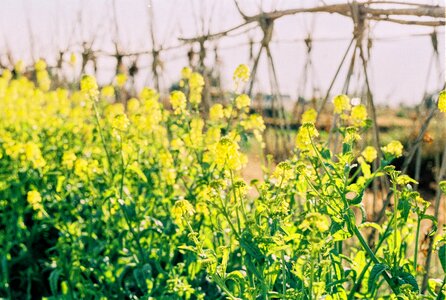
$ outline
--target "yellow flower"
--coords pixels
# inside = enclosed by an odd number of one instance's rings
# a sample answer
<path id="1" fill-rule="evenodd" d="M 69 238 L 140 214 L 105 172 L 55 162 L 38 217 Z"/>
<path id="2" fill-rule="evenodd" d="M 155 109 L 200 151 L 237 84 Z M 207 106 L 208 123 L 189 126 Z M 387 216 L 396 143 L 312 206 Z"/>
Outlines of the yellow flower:
<path id="1" fill-rule="evenodd" d="M 343 94 L 336 96 L 333 100 L 334 108 L 335 106 L 334 112 L 337 114 L 341 114 L 344 110 L 348 110 L 352 107 L 350 105 L 350 101 L 349 97 Z"/>
<path id="2" fill-rule="evenodd" d="M 361 154 L 368 163 L 370 163 L 376 159 L 377 157 L 377 152 L 375 148 L 371 146 L 367 146 L 363 151 Z"/>
<path id="3" fill-rule="evenodd" d="M 90 98 L 96 101 L 99 93 L 98 88 L 98 86 L 96 80 L 93 76 L 88 75 L 84 75 L 81 80 L 80 87 L 81 87 L 81 91 L 88 95 Z"/>
<path id="4" fill-rule="evenodd" d="M 232 140 L 228 137 L 223 137 L 218 143 L 216 149 L 216 157 L 215 162 L 219 168 L 227 168 L 231 170 L 239 170 L 246 161 L 246 159 L 238 150 L 238 144 Z"/>
<path id="5" fill-rule="evenodd" d="M 192 216 L 195 212 L 194 208 L 190 202 L 186 200 L 182 199 L 177 201 L 176 202 L 173 207 L 171 212 L 173 217 L 178 220 L 185 216 L 187 217 Z"/>
<path id="6" fill-rule="evenodd" d="M 196 88 L 203 87 L 205 83 L 204 80 L 203 76 L 200 73 L 194 72 L 190 74 L 189 80 L 189 84 L 191 88 L 192 89 Z"/>
<path id="7" fill-rule="evenodd" d="M 38 71 L 42 71 L 46 70 L 47 65 L 45 61 L 41 59 L 39 59 L 35 64 L 35 70 Z"/>
<path id="8" fill-rule="evenodd" d="M 42 70 L 37 71 L 36 76 L 39 87 L 42 91 L 46 92 L 50 89 L 51 81 L 48 72 L 44 69 Z"/>
<path id="9" fill-rule="evenodd" d="M 352 108 L 352 109 L 350 118 L 354 126 L 364 126 L 367 118 L 367 110 L 365 106 L 363 105 L 359 105 Z"/>
<path id="10" fill-rule="evenodd" d="M 128 100 L 127 105 L 127 109 L 129 113 L 135 113 L 139 110 L 140 106 L 140 104 L 139 100 L 135 98 L 132 98 Z"/>
<path id="11" fill-rule="evenodd" d="M 67 151 L 69 152 L 64 152 L 63 156 L 62 157 L 62 165 L 68 167 L 66 168 L 70 169 L 73 167 L 74 163 L 75 162 L 77 158 L 75 154 L 71 151 Z"/>
<path id="12" fill-rule="evenodd" d="M 244 94 L 240 94 L 242 95 L 237 96 L 235 100 L 235 104 L 238 109 L 242 109 L 250 106 L 251 102 L 251 100 L 248 95 Z"/>
<path id="13" fill-rule="evenodd" d="M 189 67 L 184 67 L 181 71 L 181 75 L 183 79 L 189 79 L 190 75 L 191 77 L 192 71 Z"/>
<path id="14" fill-rule="evenodd" d="M 240 64 L 236 69 L 233 74 L 233 79 L 236 83 L 240 81 L 245 82 L 249 81 L 250 73 L 249 67 L 245 64 Z"/>
<path id="15" fill-rule="evenodd" d="M 186 109 L 187 101 L 186 97 L 183 92 L 179 91 L 173 91 L 170 96 L 170 102 L 171 104 L 175 114 L 180 114 Z"/>
<path id="16" fill-rule="evenodd" d="M 223 108 L 222 104 L 221 104 L 217 103 L 219 104 L 215 104 L 210 108 L 209 115 L 209 119 L 212 121 L 216 121 L 223 118 L 224 116 Z"/>
<path id="17" fill-rule="evenodd" d="M 77 60 L 76 54 L 75 53 L 71 53 L 70 55 L 70 59 L 69 61 L 70 65 L 74 66 L 76 64 Z"/>
<path id="18" fill-rule="evenodd" d="M 190 74 L 189 81 L 190 92 L 189 96 L 189 100 L 191 104 L 195 106 L 199 104 L 201 102 L 202 96 L 201 94 L 205 83 L 203 78 L 200 73 L 194 72 Z"/>
<path id="19" fill-rule="evenodd" d="M 392 155 L 398 158 L 398 157 L 402 156 L 403 149 L 403 145 L 398 141 L 392 141 L 387 145 L 381 148 L 384 153 L 387 153 Z"/>
<path id="20" fill-rule="evenodd" d="M 320 232 L 324 232 L 328 230 L 330 227 L 330 221 L 328 217 L 317 212 L 311 212 L 306 215 L 304 220 L 299 227 L 300 229 L 305 230 L 313 230 L 315 229 Z"/>
<path id="21" fill-rule="evenodd" d="M 123 131 L 127 130 L 130 124 L 130 122 L 126 115 L 124 114 L 119 114 L 114 117 L 114 118 L 111 125 L 113 128 L 119 131 Z"/>
<path id="22" fill-rule="evenodd" d="M 127 80 L 128 79 L 126 74 L 122 73 L 120 73 L 116 75 L 115 80 L 117 86 L 121 88 L 126 84 Z"/>
<path id="23" fill-rule="evenodd" d="M 76 160 L 74 164 L 74 171 L 75 175 L 79 176 L 80 178 L 87 179 L 88 163 L 88 161 L 82 158 L 80 158 Z"/>
<path id="24" fill-rule="evenodd" d="M 115 90 L 113 86 L 111 85 L 105 85 L 101 90 L 101 96 L 105 98 L 111 98 L 115 96 Z"/>
<path id="25" fill-rule="evenodd" d="M 18 60 L 15 65 L 14 68 L 15 72 L 18 74 L 22 74 L 25 68 L 25 66 L 23 60 Z"/>
<path id="26" fill-rule="evenodd" d="M 278 185 L 282 184 L 286 184 L 290 179 L 294 177 L 294 173 L 292 168 L 290 164 L 287 162 L 280 162 L 276 167 L 274 171 L 272 176 L 277 179 L 277 183 Z"/>
<path id="27" fill-rule="evenodd" d="M 307 110 L 302 114 L 302 123 L 315 123 L 317 117 L 317 113 L 315 109 L 311 108 Z"/>
<path id="28" fill-rule="evenodd" d="M 24 150 L 27 161 L 31 162 L 34 168 L 40 168 L 46 165 L 46 163 L 42 156 L 40 149 L 36 144 L 32 142 L 29 142 L 24 145 Z"/>
<path id="29" fill-rule="evenodd" d="M 446 113 L 446 90 L 444 90 L 440 92 L 438 100 L 438 108 L 441 112 Z"/>
<path id="30" fill-rule="evenodd" d="M 42 209 L 43 209 L 42 200 L 40 193 L 37 191 L 29 191 L 27 194 L 27 200 L 28 202 L 34 210 L 39 211 Z"/>
<path id="31" fill-rule="evenodd" d="M 312 147 L 312 138 L 320 136 L 317 130 L 314 125 L 315 124 L 309 123 L 304 123 L 299 129 L 299 130 L 296 137 L 296 147 L 301 150 L 310 150 Z"/>

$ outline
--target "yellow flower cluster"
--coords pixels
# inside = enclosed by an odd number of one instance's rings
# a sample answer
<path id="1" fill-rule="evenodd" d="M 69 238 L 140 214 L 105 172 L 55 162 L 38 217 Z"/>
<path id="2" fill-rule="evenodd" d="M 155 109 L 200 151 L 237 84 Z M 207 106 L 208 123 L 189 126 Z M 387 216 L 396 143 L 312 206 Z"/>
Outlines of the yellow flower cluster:
<path id="1" fill-rule="evenodd" d="M 375 148 L 371 146 L 367 146 L 362 152 L 361 154 L 363 158 L 364 158 L 366 162 L 370 163 L 374 161 L 377 157 L 377 152 Z"/>
<path id="2" fill-rule="evenodd" d="M 287 162 L 280 162 L 276 167 L 273 173 L 273 178 L 277 179 L 277 184 L 280 185 L 286 184 L 288 181 L 294 177 L 296 177 L 293 170 L 291 165 Z"/>
<path id="3" fill-rule="evenodd" d="M 93 76 L 88 75 L 84 75 L 81 80 L 80 85 L 81 91 L 88 95 L 92 100 L 97 101 L 97 98 L 99 94 L 98 86 L 96 80 Z"/>
<path id="4" fill-rule="evenodd" d="M 17 74 L 21 74 L 23 73 L 25 69 L 25 65 L 23 61 L 24 60 L 18 60 L 14 66 L 14 70 Z"/>
<path id="5" fill-rule="evenodd" d="M 192 205 L 189 201 L 182 199 L 177 201 L 176 202 L 173 207 L 171 212 L 173 217 L 178 220 L 182 220 L 180 219 L 184 217 L 189 217 L 194 215 L 195 211 L 194 207 Z"/>
<path id="6" fill-rule="evenodd" d="M 307 110 L 302 114 L 302 118 L 301 123 L 315 123 L 317 118 L 317 112 L 315 109 L 311 108 Z"/>
<path id="7" fill-rule="evenodd" d="M 183 92 L 179 91 L 173 91 L 170 96 L 170 102 L 174 111 L 174 113 L 178 115 L 184 113 L 185 110 L 187 105 L 187 101 L 186 97 Z"/>
<path id="8" fill-rule="evenodd" d="M 74 152 L 70 151 L 68 151 L 64 153 L 62 157 L 62 165 L 69 169 L 72 169 L 77 158 Z"/>
<path id="9" fill-rule="evenodd" d="M 217 121 L 223 118 L 224 118 L 224 114 L 223 105 L 218 103 L 212 106 L 209 111 L 209 117 L 211 121 Z"/>
<path id="10" fill-rule="evenodd" d="M 128 79 L 127 75 L 123 73 L 120 73 L 115 76 L 115 82 L 118 87 L 123 88 L 126 83 Z"/>
<path id="11" fill-rule="evenodd" d="M 385 146 L 381 148 L 383 152 L 391 155 L 397 158 L 403 155 L 403 145 L 398 141 L 391 141 L 390 143 Z"/>
<path id="12" fill-rule="evenodd" d="M 235 104 L 238 109 L 241 110 L 249 107 L 251 103 L 251 100 L 248 95 L 244 94 L 240 94 L 242 95 L 238 95 L 235 99 Z"/>
<path id="13" fill-rule="evenodd" d="M 298 133 L 297 134 L 295 143 L 297 148 L 302 151 L 307 150 L 311 150 L 312 148 L 312 139 L 313 139 L 319 136 L 319 133 L 315 127 L 313 123 L 304 123 L 299 129 Z"/>
<path id="14" fill-rule="evenodd" d="M 41 218 L 44 207 L 43 207 L 41 194 L 37 191 L 32 190 L 27 193 L 27 200 L 33 210 L 35 210 L 37 213 L 38 218 Z"/>
<path id="15" fill-rule="evenodd" d="M 196 107 L 197 105 L 201 103 L 202 97 L 202 91 L 205 83 L 203 78 L 202 75 L 196 72 L 193 72 L 189 77 L 189 87 L 190 89 L 189 100 L 192 105 Z"/>
<path id="16" fill-rule="evenodd" d="M 238 144 L 228 137 L 223 137 L 218 143 L 216 149 L 216 158 L 215 162 L 217 166 L 221 169 L 226 168 L 230 170 L 239 170 L 246 162 L 246 157 L 238 151 L 238 147 L 239 148 Z"/>
<path id="17" fill-rule="evenodd" d="M 438 100 L 438 108 L 441 112 L 446 113 L 446 90 L 444 90 L 440 92 Z"/>
<path id="18" fill-rule="evenodd" d="M 349 97 L 343 94 L 337 96 L 333 99 L 334 109 L 335 107 L 334 111 L 336 114 L 340 114 L 344 112 L 346 110 L 350 110 L 351 106 Z"/>
<path id="19" fill-rule="evenodd" d="M 246 82 L 248 81 L 250 76 L 250 72 L 249 67 L 245 64 L 240 64 L 236 69 L 234 72 L 233 77 L 234 82 L 240 82 L 238 81 Z"/>
<path id="20" fill-rule="evenodd" d="M 351 113 L 350 119 L 354 126 L 357 126 L 361 127 L 365 125 L 366 124 L 365 121 L 367 120 L 367 116 L 368 116 L 366 107 L 363 105 L 357 105 L 352 108 Z"/>
<path id="21" fill-rule="evenodd" d="M 36 77 L 38 84 L 40 89 L 45 92 L 49 90 L 50 89 L 51 81 L 48 73 L 46 69 L 47 65 L 45 61 L 40 59 L 35 63 Z"/>
<path id="22" fill-rule="evenodd" d="M 184 67 L 181 71 L 181 75 L 183 79 L 189 79 L 192 73 L 192 70 L 188 67 Z"/>

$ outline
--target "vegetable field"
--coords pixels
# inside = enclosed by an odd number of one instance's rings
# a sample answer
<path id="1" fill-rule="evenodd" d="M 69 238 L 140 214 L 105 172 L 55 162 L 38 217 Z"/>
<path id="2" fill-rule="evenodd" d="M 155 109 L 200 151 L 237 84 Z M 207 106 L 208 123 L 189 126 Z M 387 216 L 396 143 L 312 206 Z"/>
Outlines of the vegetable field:
<path id="1" fill-rule="evenodd" d="M 12 73 L 3 69 L 0 81 L 0 297 L 7 299 L 356 299 L 446 299 L 446 232 L 443 224 L 427 209 L 431 204 L 416 190 L 417 182 L 391 164 L 407 152 L 397 139 L 378 148 L 358 143 L 372 125 L 366 107 L 341 94 L 333 99 L 333 131 L 326 132 L 315 127 L 317 112 L 313 109 L 306 110 L 295 136 L 293 153 L 286 161 L 278 161 L 264 154 L 264 119 L 250 110 L 251 98 L 242 92 L 250 75 L 248 67 L 242 64 L 234 71 L 230 103 L 212 105 L 207 113 L 200 105 L 205 81 L 200 74 L 184 67 L 178 89 L 165 96 L 150 88 L 141 89 L 138 97 L 115 102 L 116 93 L 125 82 L 125 76 L 117 77 L 114 86 L 99 87 L 94 77 L 85 75 L 76 88 L 52 88 L 45 61 L 36 62 L 35 82 L 23 76 L 18 68 Z M 372 222 L 367 218 L 366 195 L 373 185 L 388 182 L 390 203 L 381 222 Z M 241 175 L 253 151 L 262 158 L 262 174 L 249 182 Z M 434 117 L 443 121 L 446 110 L 446 91 L 435 99 L 436 111 Z M 430 242 L 432 246 L 430 271 L 423 268 Z M 434 204 L 445 210 L 444 196 Z M 446 194 L 446 181 L 440 181 L 439 190 Z M 426 235 L 422 228 L 431 228 Z"/>

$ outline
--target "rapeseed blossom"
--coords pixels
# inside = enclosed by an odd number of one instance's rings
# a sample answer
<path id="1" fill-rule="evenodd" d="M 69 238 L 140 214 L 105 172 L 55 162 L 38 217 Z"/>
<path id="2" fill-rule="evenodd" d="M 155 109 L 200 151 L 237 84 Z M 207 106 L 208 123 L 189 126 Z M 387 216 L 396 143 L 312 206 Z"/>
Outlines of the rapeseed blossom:
<path id="1" fill-rule="evenodd" d="M 315 123 L 316 121 L 317 116 L 317 112 L 315 109 L 311 108 L 307 110 L 302 114 L 302 123 Z"/>
<path id="2" fill-rule="evenodd" d="M 81 91 L 88 95 L 92 100 L 97 101 L 97 98 L 99 94 L 98 86 L 96 80 L 93 76 L 88 75 L 84 75 L 82 78 L 80 83 Z"/>
<path id="3" fill-rule="evenodd" d="M 356 126 L 364 126 L 368 115 L 367 114 L 367 110 L 365 106 L 363 105 L 357 105 L 352 108 L 350 118 L 351 122 Z"/>
<path id="4" fill-rule="evenodd" d="M 42 199 L 41 195 L 38 191 L 32 190 L 27 193 L 27 200 L 30 205 L 34 211 L 37 211 L 37 217 L 40 218 L 43 216 L 42 212 L 44 208 L 42 203 Z"/>
<path id="5" fill-rule="evenodd" d="M 24 145 L 24 149 L 26 160 L 30 162 L 34 168 L 40 168 L 46 165 L 46 162 L 43 157 L 41 153 L 40 148 L 36 144 L 32 142 L 29 142 Z"/>
<path id="6" fill-rule="evenodd" d="M 128 79 L 127 75 L 123 73 L 120 73 L 116 75 L 115 78 L 116 85 L 121 88 L 125 85 Z"/>
<path id="7" fill-rule="evenodd" d="M 248 95 L 244 94 L 241 94 L 235 98 L 235 103 L 236 107 L 240 110 L 249 107 L 251 103 L 251 100 Z"/>
<path id="8" fill-rule="evenodd" d="M 291 179 L 295 176 L 294 172 L 289 162 L 280 162 L 276 167 L 273 173 L 273 178 L 277 179 L 277 183 L 278 185 L 283 184 L 285 184 Z"/>
<path id="9" fill-rule="evenodd" d="M 75 66 L 76 62 L 77 62 L 77 58 L 75 53 L 71 53 L 70 55 L 69 62 L 71 66 Z"/>
<path id="10" fill-rule="evenodd" d="M 391 141 L 390 143 L 385 146 L 381 148 L 384 153 L 387 153 L 392 155 L 396 157 L 397 158 L 401 156 L 402 156 L 403 150 L 403 145 L 398 141 Z"/>
<path id="11" fill-rule="evenodd" d="M 23 60 L 18 60 L 14 66 L 14 69 L 17 74 L 22 74 L 24 72 L 25 66 Z"/>
<path id="12" fill-rule="evenodd" d="M 221 119 L 225 117 L 224 116 L 223 105 L 218 103 L 212 106 L 209 111 L 209 119 L 212 121 L 216 121 Z"/>
<path id="13" fill-rule="evenodd" d="M 65 151 L 62 157 L 62 165 L 69 169 L 72 169 L 75 161 L 76 161 L 77 158 L 74 152 L 71 151 L 67 151 L 66 153 Z"/>
<path id="14" fill-rule="evenodd" d="M 366 162 L 370 163 L 376 159 L 377 157 L 377 152 L 375 148 L 371 146 L 367 146 L 362 152 L 361 154 L 363 158 L 364 158 Z"/>
<path id="15" fill-rule="evenodd" d="M 183 79 L 189 79 L 192 73 L 192 70 L 188 67 L 184 67 L 181 71 L 181 75 Z"/>
<path id="16" fill-rule="evenodd" d="M 127 105 L 127 110 L 130 114 L 135 113 L 139 110 L 140 106 L 140 104 L 139 100 L 135 98 L 132 98 L 128 100 Z"/>
<path id="17" fill-rule="evenodd" d="M 250 72 L 249 67 L 245 64 L 240 64 L 236 69 L 233 74 L 233 79 L 235 83 L 242 81 L 242 82 L 246 82 L 248 81 L 250 76 Z"/>
<path id="18" fill-rule="evenodd" d="M 183 217 L 188 217 L 192 216 L 195 212 L 193 205 L 188 201 L 183 199 L 176 201 L 171 211 L 173 217 L 177 220 L 179 220 Z"/>
<path id="19" fill-rule="evenodd" d="M 189 81 L 189 86 L 190 90 L 189 97 L 189 102 L 194 106 L 196 106 L 201 103 L 202 97 L 202 91 L 205 83 L 204 79 L 201 74 L 197 73 L 198 72 L 194 72 L 190 74 Z"/>
<path id="20" fill-rule="evenodd" d="M 311 150 L 312 146 L 312 139 L 319 136 L 319 133 L 315 127 L 314 124 L 310 123 L 304 123 L 299 129 L 298 133 L 297 134 L 295 143 L 297 148 L 301 150 Z"/>
<path id="21" fill-rule="evenodd" d="M 170 96 L 170 102 L 174 111 L 174 114 L 178 115 L 183 113 L 186 108 L 187 102 L 186 96 L 185 96 L 183 92 L 179 91 L 173 91 Z"/>
<path id="22" fill-rule="evenodd" d="M 227 168 L 230 170 L 239 170 L 246 161 L 246 157 L 240 153 L 239 154 L 238 148 L 238 144 L 228 137 L 223 137 L 218 143 L 216 147 L 216 157 L 215 162 L 218 167 L 222 169 Z"/>
<path id="23" fill-rule="evenodd" d="M 347 95 L 342 94 L 337 96 L 333 99 L 334 109 L 335 107 L 334 112 L 337 114 L 341 114 L 343 111 L 351 109 L 350 100 Z"/>
<path id="24" fill-rule="evenodd" d="M 441 112 L 446 113 L 446 90 L 444 90 L 440 92 L 438 100 L 438 108 Z"/>
<path id="25" fill-rule="evenodd" d="M 115 95 L 115 90 L 113 86 L 111 85 L 105 85 L 101 90 L 101 96 L 104 98 L 113 98 Z"/>
<path id="26" fill-rule="evenodd" d="M 47 66 L 46 62 L 44 60 L 40 59 L 35 63 L 34 67 L 37 72 L 41 71 L 46 70 Z"/>

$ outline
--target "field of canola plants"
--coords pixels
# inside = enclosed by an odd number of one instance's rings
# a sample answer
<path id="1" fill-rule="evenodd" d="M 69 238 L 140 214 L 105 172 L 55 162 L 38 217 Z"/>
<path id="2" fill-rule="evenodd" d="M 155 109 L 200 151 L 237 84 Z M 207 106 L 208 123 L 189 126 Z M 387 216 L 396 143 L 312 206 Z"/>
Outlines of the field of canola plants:
<path id="1" fill-rule="evenodd" d="M 360 149 L 357 142 L 371 124 L 364 105 L 351 106 L 348 96 L 340 95 L 333 99 L 336 128 L 340 146 L 339 152 L 329 150 L 326 140 L 315 127 L 316 110 L 306 110 L 296 137 L 294 154 L 286 161 L 264 166 L 264 177 L 247 183 L 240 174 L 247 162 L 246 147 L 250 144 L 262 154 L 262 131 L 266 128 L 260 115 L 249 113 L 250 98 L 240 92 L 250 75 L 247 66 L 241 64 L 235 71 L 233 101 L 227 105 L 214 104 L 204 119 L 200 106 L 204 78 L 186 67 L 182 71 L 181 89 L 170 93 L 170 105 L 161 105 L 157 91 L 145 87 L 136 98 L 127 99 L 126 105 L 113 102 L 114 88 L 109 86 L 99 89 L 94 77 L 84 75 L 77 90 L 51 89 L 51 79 L 42 60 L 36 63 L 36 83 L 21 75 L 20 71 L 3 70 L 0 81 L 0 298 L 7 299 L 337 299 L 446 299 L 446 228 L 437 228 L 437 220 L 427 213 L 428 203 L 413 188 L 417 181 L 395 169 L 391 162 L 405 153 L 401 142 L 393 141 L 379 149 L 370 146 Z M 382 224 L 364 222 L 364 191 L 380 176 L 390 179 L 393 202 Z M 430 275 L 426 290 L 421 289 L 425 271 L 419 262 L 420 225 L 425 223 L 432 227 L 435 260 L 444 272 Z M 438 97 L 438 118 L 446 111 L 446 91 Z M 371 230 L 377 232 L 372 244 L 365 234 Z M 446 193 L 446 181 L 439 184 Z M 126 80 L 121 75 L 118 84 Z"/>

